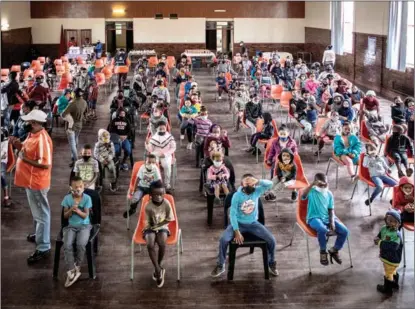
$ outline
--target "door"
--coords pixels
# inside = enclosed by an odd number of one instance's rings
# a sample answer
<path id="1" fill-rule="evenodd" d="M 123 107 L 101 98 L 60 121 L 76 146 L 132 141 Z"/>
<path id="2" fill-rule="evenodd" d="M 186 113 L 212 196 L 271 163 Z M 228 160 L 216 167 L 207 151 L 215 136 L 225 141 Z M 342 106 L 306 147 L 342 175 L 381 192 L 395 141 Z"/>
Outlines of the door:
<path id="1" fill-rule="evenodd" d="M 81 31 L 80 29 L 80 33 L 81 41 L 77 43 L 83 45 L 84 45 L 85 41 L 86 37 L 87 38 L 89 39 L 89 43 L 92 44 L 92 30 L 90 29 L 82 29 Z"/>
<path id="2" fill-rule="evenodd" d="M 217 45 L 216 38 L 216 29 L 207 29 L 206 32 L 206 49 L 216 52 Z"/>
<path id="3" fill-rule="evenodd" d="M 70 40 L 71 37 L 74 37 L 76 42 L 77 42 L 77 46 L 81 46 L 81 39 L 78 30 L 70 29 L 66 29 L 64 30 L 65 36 L 65 43 L 67 44 Z"/>

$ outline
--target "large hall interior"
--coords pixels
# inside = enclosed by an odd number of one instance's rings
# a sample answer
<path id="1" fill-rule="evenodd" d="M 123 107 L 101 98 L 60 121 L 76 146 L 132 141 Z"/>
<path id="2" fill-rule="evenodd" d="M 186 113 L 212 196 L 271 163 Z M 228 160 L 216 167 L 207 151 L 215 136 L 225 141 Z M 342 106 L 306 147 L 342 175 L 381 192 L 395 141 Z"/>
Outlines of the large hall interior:
<path id="1" fill-rule="evenodd" d="M 414 307 L 414 1 L 206 1 L 1 1 L 1 308 L 108 308 L 183 309 L 241 308 L 408 309 Z"/>

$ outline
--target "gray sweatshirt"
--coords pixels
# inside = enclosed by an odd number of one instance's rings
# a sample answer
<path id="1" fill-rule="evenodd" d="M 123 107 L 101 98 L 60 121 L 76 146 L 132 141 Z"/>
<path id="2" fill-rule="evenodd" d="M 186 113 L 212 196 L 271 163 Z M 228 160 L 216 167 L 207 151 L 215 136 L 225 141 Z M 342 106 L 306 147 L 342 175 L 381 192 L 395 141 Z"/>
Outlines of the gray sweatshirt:
<path id="1" fill-rule="evenodd" d="M 388 166 L 384 158 L 377 155 L 374 157 L 370 157 L 369 155 L 365 155 L 364 158 L 363 163 L 363 167 L 368 168 L 370 176 L 372 177 L 379 176 L 383 176 L 387 174 Z"/>

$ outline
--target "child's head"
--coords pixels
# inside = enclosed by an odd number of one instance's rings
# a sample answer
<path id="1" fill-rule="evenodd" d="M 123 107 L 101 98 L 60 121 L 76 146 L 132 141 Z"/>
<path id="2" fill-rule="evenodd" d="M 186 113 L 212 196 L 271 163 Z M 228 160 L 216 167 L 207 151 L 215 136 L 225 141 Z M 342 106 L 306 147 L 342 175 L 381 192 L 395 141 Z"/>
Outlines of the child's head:
<path id="1" fill-rule="evenodd" d="M 158 99 L 158 96 L 156 95 L 152 95 L 151 97 L 151 101 L 154 103 L 156 103 Z"/>
<path id="2" fill-rule="evenodd" d="M 327 176 L 323 173 L 316 173 L 314 179 L 314 187 L 317 191 L 322 192 L 322 193 L 327 191 L 328 189 L 328 181 Z"/>
<path id="3" fill-rule="evenodd" d="M 280 158 L 280 159 L 282 162 L 283 163 L 287 165 L 287 164 L 291 164 L 293 159 L 293 155 L 291 151 L 287 148 L 285 148 L 281 151 Z"/>
<path id="4" fill-rule="evenodd" d="M 163 113 L 163 108 L 165 107 L 161 104 L 157 104 L 153 112 L 153 116 L 159 118 L 157 117 L 161 117 Z"/>
<path id="5" fill-rule="evenodd" d="M 358 87 L 355 85 L 353 85 L 351 89 L 353 93 L 359 92 L 358 91 Z"/>
<path id="6" fill-rule="evenodd" d="M 158 206 L 162 204 L 164 200 L 165 190 L 165 189 L 161 181 L 157 181 L 150 184 L 150 197 L 153 203 Z"/>
<path id="7" fill-rule="evenodd" d="M 404 128 L 400 125 L 395 125 L 392 127 L 392 131 L 394 135 L 399 135 L 403 134 L 404 130 Z"/>
<path id="8" fill-rule="evenodd" d="M 110 143 L 110 134 L 107 130 L 103 129 L 100 129 L 98 132 L 98 137 L 100 142 L 105 143 L 105 144 Z"/>
<path id="9" fill-rule="evenodd" d="M 394 99 L 394 103 L 397 105 L 399 105 L 403 104 L 403 102 L 400 96 L 396 96 Z"/>
<path id="10" fill-rule="evenodd" d="M 408 109 L 412 110 L 412 108 L 413 110 L 415 106 L 415 102 L 411 100 L 407 102 L 407 105 Z"/>
<path id="11" fill-rule="evenodd" d="M 223 161 L 223 155 L 222 153 L 218 151 L 214 151 L 211 156 L 213 163 L 215 167 L 220 167 L 222 165 Z"/>
<path id="12" fill-rule="evenodd" d="M 220 126 L 216 125 L 215 125 L 213 126 L 212 127 L 211 132 L 213 137 L 219 138 L 221 133 L 221 129 Z"/>
<path id="13" fill-rule="evenodd" d="M 65 98 L 69 100 L 70 99 L 72 94 L 72 90 L 70 89 L 65 89 L 64 93 L 63 94 Z"/>
<path id="14" fill-rule="evenodd" d="M 313 80 L 315 80 L 316 77 L 314 73 L 311 73 L 310 75 L 310 79 Z"/>
<path id="15" fill-rule="evenodd" d="M 302 95 L 305 100 L 308 100 L 310 97 L 311 96 L 309 91 L 305 89 L 302 91 Z"/>
<path id="16" fill-rule="evenodd" d="M 268 124 L 272 122 L 272 116 L 269 112 L 265 112 L 263 115 L 264 124 Z"/>
<path id="17" fill-rule="evenodd" d="M 345 108 L 349 108 L 351 105 L 350 101 L 348 99 L 344 99 L 342 103 L 342 107 Z"/>
<path id="18" fill-rule="evenodd" d="M 92 154 L 92 146 L 89 144 L 85 144 L 82 149 L 81 151 L 81 155 L 82 155 L 84 161 L 88 161 L 91 158 Z"/>
<path id="19" fill-rule="evenodd" d="M 122 119 L 126 117 L 126 110 L 125 112 L 124 108 L 120 108 L 117 110 L 119 117 L 120 118 Z"/>
<path id="20" fill-rule="evenodd" d="M 151 168 L 155 163 L 156 165 L 156 156 L 153 154 L 148 154 L 146 157 L 146 163 L 145 161 L 146 167 L 151 169 Z"/>
<path id="21" fill-rule="evenodd" d="M 284 142 L 287 141 L 290 133 L 288 127 L 284 125 L 282 125 L 278 130 L 278 132 L 279 140 Z"/>
<path id="22" fill-rule="evenodd" d="M 208 118 L 208 111 L 206 107 L 204 106 L 202 106 L 200 110 L 200 117 L 205 120 Z"/>
<path id="23" fill-rule="evenodd" d="M 369 101 L 373 101 L 375 99 L 376 95 L 376 93 L 372 90 L 370 90 L 366 92 L 366 96 Z"/>
<path id="24" fill-rule="evenodd" d="M 375 145 L 371 143 L 367 143 L 366 146 L 366 151 L 369 156 L 372 157 L 376 156 L 377 151 L 375 150 L 377 150 Z"/>
<path id="25" fill-rule="evenodd" d="M 71 180 L 70 188 L 71 190 L 72 195 L 73 195 L 77 197 L 83 196 L 82 195 L 84 191 L 84 183 L 82 178 L 78 176 L 74 176 Z"/>
<path id="26" fill-rule="evenodd" d="M 346 120 L 343 124 L 342 129 L 342 134 L 345 136 L 347 136 L 351 134 L 351 123 L 350 123 L 347 121 Z"/>
<path id="27" fill-rule="evenodd" d="M 165 135 L 165 134 L 167 130 L 167 125 L 165 121 L 161 120 L 158 122 L 157 123 L 157 130 L 158 134 L 162 136 Z"/>
<path id="28" fill-rule="evenodd" d="M 219 75 L 219 77 L 223 78 L 225 75 L 225 73 L 224 72 L 220 72 Z"/>
<path id="29" fill-rule="evenodd" d="M 386 214 L 384 219 L 387 227 L 392 230 L 397 230 L 399 227 L 401 223 L 401 217 L 399 212 L 393 209 L 389 209 Z"/>
<path id="30" fill-rule="evenodd" d="M 330 119 L 333 121 L 338 121 L 339 119 L 339 115 L 337 111 L 332 111 L 330 115 Z"/>
<path id="31" fill-rule="evenodd" d="M 185 104 L 186 107 L 190 107 L 192 104 L 191 100 L 187 97 L 184 104 Z"/>
<path id="32" fill-rule="evenodd" d="M 403 195 L 413 195 L 414 190 L 414 186 L 409 182 L 405 183 L 400 186 L 400 190 L 405 194 Z"/>

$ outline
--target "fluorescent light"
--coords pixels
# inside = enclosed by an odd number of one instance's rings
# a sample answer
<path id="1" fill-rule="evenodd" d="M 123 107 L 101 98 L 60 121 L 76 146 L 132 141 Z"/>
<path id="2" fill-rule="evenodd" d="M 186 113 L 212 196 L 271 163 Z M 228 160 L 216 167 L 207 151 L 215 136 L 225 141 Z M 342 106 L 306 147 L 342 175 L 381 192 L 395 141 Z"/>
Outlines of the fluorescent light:
<path id="1" fill-rule="evenodd" d="M 112 12 L 115 14 L 125 14 L 125 9 L 123 8 L 115 8 L 117 9 L 113 9 Z"/>
<path id="2" fill-rule="evenodd" d="M 214 11 L 214 12 L 221 13 L 223 13 L 227 11 L 223 9 L 217 9 L 215 10 Z"/>

